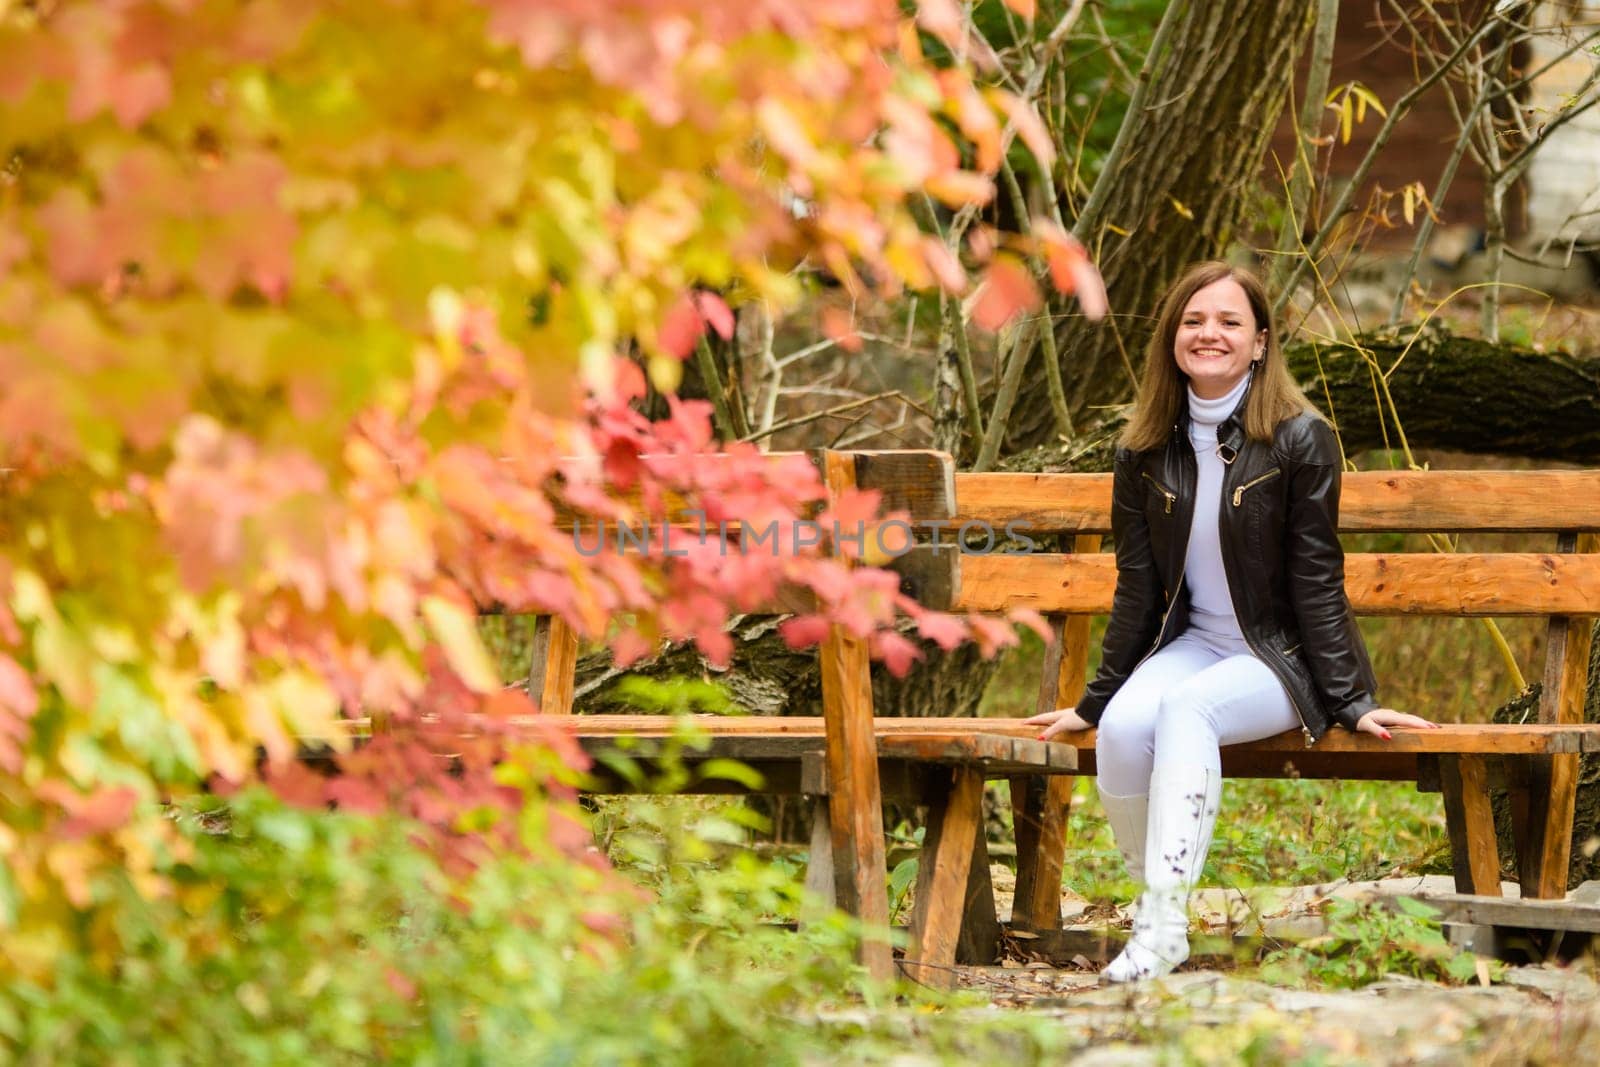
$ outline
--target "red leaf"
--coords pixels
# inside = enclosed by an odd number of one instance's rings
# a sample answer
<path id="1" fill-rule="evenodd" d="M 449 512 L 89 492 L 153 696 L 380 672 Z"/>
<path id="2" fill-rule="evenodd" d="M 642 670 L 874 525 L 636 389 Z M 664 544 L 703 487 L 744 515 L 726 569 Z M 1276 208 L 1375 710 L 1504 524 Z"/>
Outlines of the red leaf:
<path id="1" fill-rule="evenodd" d="M 170 102 L 172 94 L 171 77 L 166 68 L 153 64 L 146 64 L 117 78 L 109 93 L 111 107 L 121 125 L 127 129 L 133 129 L 155 112 Z"/>
<path id="2" fill-rule="evenodd" d="M 949 651 L 963 642 L 967 636 L 967 629 L 960 619 L 947 613 L 929 611 L 920 615 L 917 620 L 919 635 L 933 641 L 944 651 Z"/>
<path id="3" fill-rule="evenodd" d="M 724 340 L 731 339 L 735 326 L 735 319 L 732 311 L 719 295 L 706 291 L 697 291 L 693 296 L 693 301 L 704 321 Z"/>
<path id="4" fill-rule="evenodd" d="M 690 297 L 686 295 L 673 304 L 661 321 L 657 331 L 657 343 L 664 353 L 679 359 L 686 359 L 704 331 L 704 320 Z"/>
<path id="5" fill-rule="evenodd" d="M 1000 90 L 994 90 L 990 97 L 1002 110 L 1024 143 L 1043 167 L 1048 169 L 1054 163 L 1056 152 L 1050 132 L 1038 114 L 1028 102 L 1013 94 Z"/>
<path id="6" fill-rule="evenodd" d="M 982 327 L 991 331 L 998 330 L 1018 314 L 1031 312 L 1042 306 L 1041 296 L 1027 267 L 1015 258 L 1001 254 L 988 268 L 973 311 L 973 319 Z"/>
<path id="7" fill-rule="evenodd" d="M 841 308 L 829 306 L 823 310 L 821 324 L 824 335 L 838 344 L 841 349 L 853 353 L 861 351 L 864 342 L 855 328 L 853 317 L 849 312 Z"/>
<path id="8" fill-rule="evenodd" d="M 1049 221 L 1042 221 L 1034 226 L 1036 235 L 1044 243 L 1052 281 L 1059 292 L 1077 294 L 1079 303 L 1086 317 L 1096 320 L 1104 317 L 1108 310 L 1107 295 L 1103 280 L 1091 262 L 1082 244 Z"/>
<path id="9" fill-rule="evenodd" d="M 38 706 L 38 695 L 31 676 L 13 658 L 0 652 L 0 706 L 15 713 L 18 718 L 28 720 L 36 713 Z"/>
<path id="10" fill-rule="evenodd" d="M 943 242 L 930 235 L 923 235 L 920 244 L 924 259 L 942 288 L 952 294 L 961 294 L 967 289 L 967 277 L 957 258 Z"/>
<path id="11" fill-rule="evenodd" d="M 1025 625 L 1034 632 L 1048 645 L 1054 641 L 1054 635 L 1051 627 L 1041 614 L 1035 609 L 1023 607 L 1011 608 L 1007 613 L 1007 619 L 1014 624 Z"/>
<path id="12" fill-rule="evenodd" d="M 873 636 L 871 643 L 873 656 L 881 660 L 895 678 L 900 678 L 905 676 L 914 662 L 921 658 L 921 653 L 914 643 L 903 636 L 892 631 L 880 631 Z"/>
<path id="13" fill-rule="evenodd" d="M 67 804 L 69 818 L 58 827 L 58 833 L 65 838 L 86 837 L 124 825 L 132 811 L 138 795 L 132 787 L 101 788 L 87 797 Z"/>
<path id="14" fill-rule="evenodd" d="M 791 649 L 807 648 L 821 643 L 829 634 L 829 621 L 821 616 L 812 615 L 796 616 L 779 625 L 779 634 Z"/>
<path id="15" fill-rule="evenodd" d="M 1017 644 L 1018 640 L 1016 633 L 1010 624 L 995 617 L 974 614 L 967 617 L 968 624 L 979 646 L 981 654 L 986 658 L 991 657 L 998 649 Z"/>

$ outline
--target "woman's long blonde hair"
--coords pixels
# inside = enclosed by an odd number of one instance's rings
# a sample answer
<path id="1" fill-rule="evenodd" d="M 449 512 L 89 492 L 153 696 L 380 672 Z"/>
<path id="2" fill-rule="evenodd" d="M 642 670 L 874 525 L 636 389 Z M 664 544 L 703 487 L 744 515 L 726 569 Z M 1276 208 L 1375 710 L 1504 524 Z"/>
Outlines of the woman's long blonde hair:
<path id="1" fill-rule="evenodd" d="M 1176 335 L 1185 308 L 1197 291 L 1229 277 L 1240 285 L 1247 296 L 1256 324 L 1256 332 L 1267 332 L 1263 359 L 1255 366 L 1244 413 L 1244 432 L 1252 439 L 1269 444 L 1279 423 L 1302 412 L 1316 410 L 1290 375 L 1271 318 L 1271 305 L 1261 281 L 1250 271 L 1219 261 L 1205 261 L 1192 266 L 1169 288 L 1160 305 L 1156 328 L 1147 347 L 1145 364 L 1133 412 L 1119 439 L 1123 446 L 1140 452 L 1165 446 L 1184 402 L 1187 378 L 1177 367 L 1174 351 Z"/>

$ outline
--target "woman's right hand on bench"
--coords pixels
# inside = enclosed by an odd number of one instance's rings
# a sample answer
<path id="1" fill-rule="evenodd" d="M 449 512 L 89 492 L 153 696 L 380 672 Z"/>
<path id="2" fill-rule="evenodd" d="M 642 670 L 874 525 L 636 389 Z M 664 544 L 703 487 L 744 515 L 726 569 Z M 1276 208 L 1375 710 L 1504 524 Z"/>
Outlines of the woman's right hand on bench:
<path id="1" fill-rule="evenodd" d="M 1065 708 L 1040 714 L 1023 720 L 1026 724 L 1046 727 L 1039 736 L 1039 740 L 1047 740 L 1065 732 L 1089 730 L 1093 726 L 1078 716 L 1073 708 Z"/>

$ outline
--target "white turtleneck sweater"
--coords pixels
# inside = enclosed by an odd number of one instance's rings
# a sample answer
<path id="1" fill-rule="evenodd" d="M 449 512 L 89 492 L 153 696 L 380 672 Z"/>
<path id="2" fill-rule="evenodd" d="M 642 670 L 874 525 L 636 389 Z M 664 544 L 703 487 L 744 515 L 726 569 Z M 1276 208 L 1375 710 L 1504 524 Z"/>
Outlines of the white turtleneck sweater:
<path id="1" fill-rule="evenodd" d="M 1210 638 L 1243 646 L 1244 640 L 1231 599 L 1220 547 L 1220 515 L 1225 467 L 1217 451 L 1217 427 L 1235 411 L 1249 386 L 1249 374 L 1227 394 L 1214 400 L 1201 399 L 1189 388 L 1190 442 L 1195 451 L 1198 473 L 1193 521 L 1187 548 L 1185 576 L 1191 599 L 1190 629 Z"/>

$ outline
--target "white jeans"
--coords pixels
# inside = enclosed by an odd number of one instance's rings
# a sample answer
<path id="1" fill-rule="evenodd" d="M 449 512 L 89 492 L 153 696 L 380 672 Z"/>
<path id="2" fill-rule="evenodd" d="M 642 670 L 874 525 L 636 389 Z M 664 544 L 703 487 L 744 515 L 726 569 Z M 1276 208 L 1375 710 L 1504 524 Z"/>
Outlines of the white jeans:
<path id="1" fill-rule="evenodd" d="M 1154 767 L 1170 762 L 1200 764 L 1220 772 L 1220 746 L 1265 738 L 1301 725 L 1281 682 L 1242 642 L 1188 630 L 1137 668 L 1109 702 L 1099 723 L 1096 747 L 1097 773 L 1101 789 L 1117 797 L 1148 794 Z"/>

